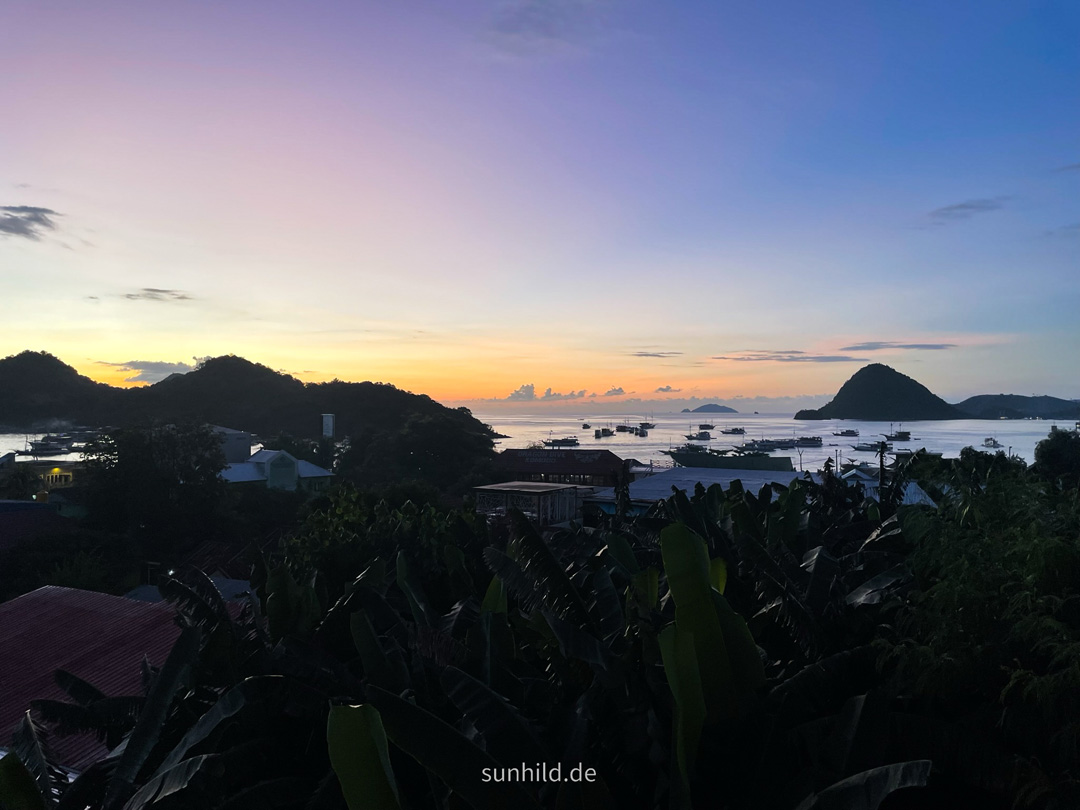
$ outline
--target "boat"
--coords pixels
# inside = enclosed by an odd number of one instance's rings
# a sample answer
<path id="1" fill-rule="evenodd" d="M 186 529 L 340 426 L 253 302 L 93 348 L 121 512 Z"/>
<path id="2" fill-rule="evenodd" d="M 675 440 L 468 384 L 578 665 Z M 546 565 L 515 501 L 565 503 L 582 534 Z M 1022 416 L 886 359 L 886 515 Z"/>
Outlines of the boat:
<path id="1" fill-rule="evenodd" d="M 636 429 L 635 434 L 639 437 L 648 437 L 648 430 L 644 428 L 640 427 Z"/>
<path id="2" fill-rule="evenodd" d="M 905 431 L 899 429 L 892 433 L 892 424 L 890 424 L 890 433 L 884 434 L 886 441 L 906 442 L 911 440 L 911 435 L 910 431 Z"/>
<path id="3" fill-rule="evenodd" d="M 707 431 L 699 431 L 693 434 L 685 434 L 685 438 L 691 441 L 708 441 L 712 439 L 711 434 Z"/>
<path id="4" fill-rule="evenodd" d="M 740 427 L 735 427 L 731 428 L 723 429 L 722 428 L 721 433 L 725 435 L 745 435 L 746 432 L 744 428 Z"/>
<path id="5" fill-rule="evenodd" d="M 639 430 L 649 431 L 648 430 L 656 429 L 656 425 L 657 424 L 645 421 L 638 424 Z"/>
<path id="6" fill-rule="evenodd" d="M 1003 445 L 994 437 L 986 437 L 981 445 L 985 448 L 994 449 L 1001 448 Z"/>
<path id="7" fill-rule="evenodd" d="M 591 429 L 591 425 L 588 423 L 584 423 L 583 422 L 582 427 L 583 430 L 587 430 Z"/>
<path id="8" fill-rule="evenodd" d="M 700 431 L 710 431 L 715 429 L 715 425 L 711 424 L 699 424 L 698 429 Z"/>
<path id="9" fill-rule="evenodd" d="M 819 447 L 823 446 L 823 438 L 819 436 L 801 436 L 796 438 L 795 443 L 795 447 Z"/>
<path id="10" fill-rule="evenodd" d="M 615 430 L 618 432 L 629 432 L 633 429 L 628 425 L 622 424 L 616 426 Z"/>
<path id="11" fill-rule="evenodd" d="M 71 453 L 74 440 L 68 435 L 47 435 L 37 440 L 28 440 L 26 450 L 16 451 L 17 455 L 25 455 L 37 457 L 61 455 Z"/>
<path id="12" fill-rule="evenodd" d="M 602 428 L 600 429 L 596 429 L 594 433 L 594 437 L 598 439 L 603 438 L 611 437 L 615 435 L 615 433 L 612 429 L 608 428 Z"/>
<path id="13" fill-rule="evenodd" d="M 579 445 L 579 440 L 575 437 L 572 436 L 559 439 L 552 439 L 543 441 L 544 446 L 553 448 L 558 447 L 570 447 Z"/>
<path id="14" fill-rule="evenodd" d="M 787 450 L 794 449 L 798 444 L 796 438 L 786 439 L 761 439 L 747 441 L 738 448 L 745 451 L 757 451 L 770 452 L 776 450 Z"/>
<path id="15" fill-rule="evenodd" d="M 833 432 L 833 436 L 848 437 L 859 437 L 860 433 L 858 429 L 844 429 L 839 431 Z"/>
<path id="16" fill-rule="evenodd" d="M 881 451 L 883 447 L 887 451 L 892 450 L 892 445 L 887 442 L 862 442 L 851 446 L 853 450 L 861 452 L 872 452 L 876 453 Z"/>
<path id="17" fill-rule="evenodd" d="M 712 468 L 743 470 L 790 471 L 794 468 L 791 457 L 771 457 L 763 453 L 742 454 L 737 451 L 719 451 L 706 448 L 699 445 L 687 444 L 676 448 L 661 452 L 670 456 L 677 465 L 685 467 Z"/>

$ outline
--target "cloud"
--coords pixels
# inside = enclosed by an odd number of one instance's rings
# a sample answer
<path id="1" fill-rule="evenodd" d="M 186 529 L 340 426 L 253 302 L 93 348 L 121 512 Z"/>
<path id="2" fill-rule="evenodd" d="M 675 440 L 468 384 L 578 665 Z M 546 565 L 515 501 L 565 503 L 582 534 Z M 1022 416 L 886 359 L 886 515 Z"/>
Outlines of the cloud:
<path id="1" fill-rule="evenodd" d="M 584 389 L 579 391 L 572 391 L 566 394 L 553 392 L 551 388 L 547 388 L 544 394 L 539 398 L 543 401 L 559 400 L 583 398 L 587 392 Z"/>
<path id="2" fill-rule="evenodd" d="M 500 49 L 519 54 L 540 54 L 575 49 L 585 39 L 594 33 L 597 27 L 597 16 L 603 3 L 598 0 L 510 0 L 505 1 L 491 19 L 490 34 Z"/>
<path id="3" fill-rule="evenodd" d="M 164 361 L 147 361 L 134 360 L 120 363 L 97 361 L 101 365 L 113 367 L 125 372 L 135 372 L 134 376 L 125 378 L 125 382 L 144 382 L 153 383 L 158 382 L 173 374 L 184 374 L 193 370 L 194 366 L 183 363 L 172 363 Z"/>
<path id="4" fill-rule="evenodd" d="M 52 218 L 61 215 L 51 209 L 28 206 L 0 206 L 0 236 L 16 236 L 39 241 L 43 232 L 57 229 L 56 225 Z"/>
<path id="5" fill-rule="evenodd" d="M 533 384 L 524 384 L 505 398 L 507 401 L 532 401 L 536 400 L 535 387 Z"/>
<path id="6" fill-rule="evenodd" d="M 714 356 L 710 359 L 744 362 L 796 362 L 819 363 L 848 362 L 864 362 L 868 359 L 846 355 L 812 355 L 798 350 L 781 351 L 751 350 L 731 355 Z"/>
<path id="7" fill-rule="evenodd" d="M 974 199 L 936 209 L 927 214 L 933 225 L 944 225 L 968 219 L 976 215 L 995 211 L 1003 208 L 1003 203 L 1010 198 L 1006 196 L 992 198 Z"/>
<path id="8" fill-rule="evenodd" d="M 143 288 L 137 292 L 124 294 L 121 296 L 128 300 L 137 300 L 160 301 L 170 302 L 171 301 L 185 301 L 192 300 L 192 297 L 185 292 L 178 290 L 154 288 Z"/>
<path id="9" fill-rule="evenodd" d="M 680 356 L 684 353 L 683 352 L 675 351 L 669 351 L 651 352 L 639 351 L 630 353 L 630 356 L 645 358 L 666 358 Z"/>
<path id="10" fill-rule="evenodd" d="M 1080 171 L 1080 163 L 1075 163 L 1062 166 L 1054 170 L 1057 172 L 1061 172 Z"/>
<path id="11" fill-rule="evenodd" d="M 537 396 L 534 384 L 524 384 L 508 395 L 503 401 L 552 401 L 577 399 L 586 397 L 586 389 L 564 393 L 554 392 L 549 386 L 542 395 Z"/>
<path id="12" fill-rule="evenodd" d="M 891 350 L 941 350 L 955 348 L 958 344 L 946 343 L 902 343 L 886 341 L 870 341 L 849 346 L 841 347 L 839 351 L 868 351 Z"/>
<path id="13" fill-rule="evenodd" d="M 670 385 L 666 385 L 657 388 L 654 393 L 676 393 L 681 392 L 682 388 L 674 388 Z"/>
<path id="14" fill-rule="evenodd" d="M 626 393 L 622 387 L 613 387 L 603 394 L 604 397 L 621 396 Z"/>
<path id="15" fill-rule="evenodd" d="M 1046 232 L 1047 236 L 1062 238 L 1075 238 L 1080 237 L 1080 223 L 1075 223 L 1059 227 Z"/>

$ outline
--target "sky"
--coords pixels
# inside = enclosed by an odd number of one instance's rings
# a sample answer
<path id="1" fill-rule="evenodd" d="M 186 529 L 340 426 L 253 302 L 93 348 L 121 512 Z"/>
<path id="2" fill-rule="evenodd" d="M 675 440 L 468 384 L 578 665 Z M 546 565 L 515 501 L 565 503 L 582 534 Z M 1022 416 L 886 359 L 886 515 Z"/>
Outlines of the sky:
<path id="1" fill-rule="evenodd" d="M 787 403 L 832 393 L 863 365 L 883 361 L 952 401 L 983 392 L 1080 397 L 1080 9 L 1076 2 L 893 2 L 563 0 L 227 1 L 4 0 L 0 44 L 0 357 L 27 349 L 48 351 L 94 379 L 121 386 L 151 383 L 216 355 L 237 354 L 308 381 L 376 379 L 450 403 L 527 408 L 765 398 Z"/>

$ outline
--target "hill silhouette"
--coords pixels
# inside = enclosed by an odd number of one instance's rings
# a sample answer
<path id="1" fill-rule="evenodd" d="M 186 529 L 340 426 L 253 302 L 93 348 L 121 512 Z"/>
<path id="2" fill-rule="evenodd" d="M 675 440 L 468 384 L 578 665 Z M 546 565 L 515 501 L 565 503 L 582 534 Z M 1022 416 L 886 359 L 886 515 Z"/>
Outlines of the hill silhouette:
<path id="1" fill-rule="evenodd" d="M 1080 419 L 1080 403 L 1074 401 L 1048 396 L 1030 396 L 999 394 L 974 396 L 957 403 L 956 407 L 975 418 L 997 419 L 1001 418 L 1016 419 L 1031 418 L 1054 419 Z"/>
<path id="2" fill-rule="evenodd" d="M 56 420 L 65 420 L 77 424 L 100 424 L 106 413 L 119 402 L 120 390 L 82 376 L 75 369 L 48 353 L 28 350 L 0 360 L 0 425 L 19 431 L 40 427 L 47 427 Z"/>
<path id="3" fill-rule="evenodd" d="M 338 438 L 350 437 L 350 465 L 359 481 L 375 483 L 415 479 L 446 486 L 480 468 L 493 456 L 493 432 L 464 408 L 450 409 L 424 395 L 412 394 L 385 383 L 336 381 L 309 384 L 238 356 L 210 358 L 193 371 L 142 388 L 122 389 L 95 382 L 45 352 L 25 352 L 0 361 L 0 423 L 18 431 L 48 428 L 59 423 L 122 427 L 171 422 L 208 423 L 248 431 L 266 438 L 283 433 L 312 440 L 320 436 L 322 413 L 335 413 Z"/>
<path id="4" fill-rule="evenodd" d="M 859 370 L 841 387 L 834 399 L 820 409 L 798 411 L 794 419 L 812 420 L 817 419 L 856 419 L 872 421 L 948 420 L 968 417 L 965 413 L 935 395 L 915 380 L 883 364 L 871 364 Z"/>

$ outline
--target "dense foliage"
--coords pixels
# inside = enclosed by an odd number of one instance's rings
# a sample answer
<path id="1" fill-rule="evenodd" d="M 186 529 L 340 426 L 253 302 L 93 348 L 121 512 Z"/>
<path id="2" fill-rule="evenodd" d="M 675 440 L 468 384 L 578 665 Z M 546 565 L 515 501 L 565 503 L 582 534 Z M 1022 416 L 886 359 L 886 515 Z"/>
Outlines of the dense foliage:
<path id="1" fill-rule="evenodd" d="M 253 555 L 252 596 L 241 613 L 227 607 L 205 575 L 189 569 L 160 585 L 186 628 L 171 655 L 138 695 L 109 697 L 67 673 L 57 674 L 70 702 L 38 701 L 0 764 L 0 796 L 20 796 L 25 807 L 158 808 L 182 807 L 393 808 L 521 807 L 764 808 L 1028 807 L 1043 810 L 1076 806 L 1080 649 L 1080 506 L 1060 476 L 1005 456 L 970 452 L 950 463 L 914 460 L 908 471 L 938 496 L 940 507 L 896 509 L 903 473 L 877 505 L 833 476 L 749 492 L 736 485 L 674 495 L 646 517 L 593 530 L 580 527 L 543 537 L 520 515 L 491 526 L 469 511 L 380 502 L 346 487 L 319 503 L 275 556 Z M 114 753 L 72 781 L 50 766 L 44 741 L 51 734 L 91 731 L 108 741 Z M 535 764 L 593 770 L 595 782 L 484 780 L 483 775 Z"/>

